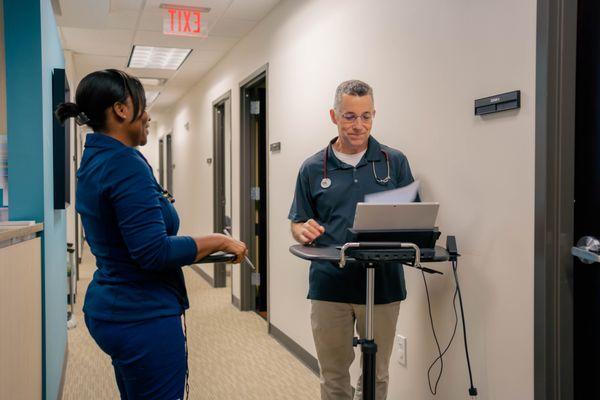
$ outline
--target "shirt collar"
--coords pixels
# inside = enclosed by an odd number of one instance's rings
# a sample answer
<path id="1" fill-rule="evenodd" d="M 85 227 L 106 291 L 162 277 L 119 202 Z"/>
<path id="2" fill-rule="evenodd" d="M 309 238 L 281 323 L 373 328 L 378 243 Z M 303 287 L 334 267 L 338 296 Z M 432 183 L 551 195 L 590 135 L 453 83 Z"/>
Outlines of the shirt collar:
<path id="1" fill-rule="evenodd" d="M 327 164 L 329 168 L 327 168 L 333 170 L 337 169 L 344 168 L 349 168 L 350 166 L 340 161 L 335 155 L 333 151 L 333 145 L 338 139 L 338 137 L 334 137 L 336 138 L 331 139 L 329 143 L 325 152 L 325 154 L 327 158 Z"/>
<path id="2" fill-rule="evenodd" d="M 369 162 L 381 161 L 383 156 L 381 149 L 381 146 L 377 140 L 373 136 L 369 136 L 368 142 L 368 146 L 367 150 L 365 154 L 359 163 L 356 167 L 362 166 Z M 330 170 L 339 169 L 348 169 L 353 167 L 346 164 L 337 159 L 334 154 L 332 146 L 338 140 L 338 136 L 329 141 L 327 149 L 328 158 L 327 163 Z"/>
<path id="3" fill-rule="evenodd" d="M 85 145 L 86 148 L 94 148 L 117 149 L 121 149 L 127 147 L 129 147 L 118 140 L 110 136 L 100 132 L 94 132 L 87 135 Z M 150 167 L 149 163 L 145 156 L 136 148 L 133 148 L 135 151 L 146 163 Z"/>
<path id="4" fill-rule="evenodd" d="M 381 161 L 383 156 L 380 143 L 372 136 L 369 136 L 369 140 L 368 147 L 367 151 L 365 155 L 365 159 L 369 162 L 377 161 Z"/>
<path id="5" fill-rule="evenodd" d="M 86 148 L 117 148 L 128 147 L 118 140 L 112 137 L 100 132 L 94 132 L 87 135 L 85 145 Z"/>

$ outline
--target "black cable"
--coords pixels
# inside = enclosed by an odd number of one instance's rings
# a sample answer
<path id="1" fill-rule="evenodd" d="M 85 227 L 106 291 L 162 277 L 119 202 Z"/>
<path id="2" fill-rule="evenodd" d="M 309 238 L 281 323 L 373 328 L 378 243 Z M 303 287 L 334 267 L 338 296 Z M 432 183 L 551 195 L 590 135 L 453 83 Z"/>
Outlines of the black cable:
<path id="1" fill-rule="evenodd" d="M 186 364 L 185 381 L 185 391 L 186 397 L 185 395 L 186 400 L 189 400 L 189 393 L 190 389 L 189 382 L 189 372 L 188 353 L 187 332 L 186 319 L 185 314 L 185 310 L 183 313 L 184 341 L 185 347 L 185 360 Z"/>
<path id="2" fill-rule="evenodd" d="M 425 286 L 427 297 L 430 320 L 435 341 L 438 348 L 438 355 L 428 369 L 428 383 L 430 391 L 433 395 L 436 395 L 438 386 L 443 373 L 443 356 L 447 353 L 453 342 L 457 331 L 458 323 L 458 313 L 456 307 L 456 300 L 458 295 L 461 305 L 461 312 L 463 328 L 463 332 L 466 332 L 465 324 L 464 313 L 457 273 L 457 261 L 452 261 L 452 266 L 456 284 L 452 303 L 455 316 L 455 320 L 452 335 L 444 351 L 440 351 L 440 346 L 435 329 L 431 309 L 430 298 L 426 279 L 423 270 L 421 270 Z M 472 376 L 468 351 L 468 348 L 465 334 L 465 348 L 471 385 L 469 392 L 470 395 L 477 395 L 477 392 L 472 383 Z M 431 376 L 431 371 L 438 361 L 440 362 L 440 369 L 435 384 L 432 389 Z"/>
<path id="3" fill-rule="evenodd" d="M 468 344 L 466 330 L 466 324 L 461 292 L 459 282 L 457 270 L 457 260 L 454 260 L 452 263 L 453 272 L 455 277 L 456 289 L 458 293 L 459 301 L 461 312 L 463 332 L 464 344 L 467 363 L 470 383 L 469 395 L 473 396 L 477 396 L 477 390 L 473 384 L 472 372 L 468 348 Z"/>
<path id="4" fill-rule="evenodd" d="M 431 381 L 428 375 L 428 381 L 430 392 L 435 396 L 437 392 L 437 386 L 443 372 L 443 367 L 444 367 L 441 349 L 437 336 L 435 329 L 431 307 L 430 297 L 429 294 L 428 287 L 424 271 L 421 269 L 423 280 L 425 287 L 427 298 L 428 308 L 430 321 L 433 335 L 437 346 L 440 362 L 440 369 L 437 381 L 434 388 L 432 388 Z"/>
<path id="5" fill-rule="evenodd" d="M 455 321 L 454 325 L 453 332 L 449 341 L 443 352 L 433 361 L 429 368 L 427 373 L 428 377 L 429 386 L 431 387 L 431 371 L 433 367 L 437 364 L 438 360 L 443 362 L 443 357 L 449 349 L 454 340 L 458 325 L 458 314 L 456 308 L 456 300 L 458 292 L 455 288 L 453 299 L 453 308 L 455 316 Z M 435 385 L 435 390 L 437 393 L 437 388 L 439 381 L 441 378 L 441 370 Z M 432 394 L 436 394 L 432 392 Z"/>
<path id="6" fill-rule="evenodd" d="M 470 386 L 468 392 L 470 396 L 478 396 L 477 389 L 473 383 L 472 370 L 470 360 L 466 330 L 466 322 L 457 270 L 458 266 L 457 253 L 451 259 L 452 267 L 456 285 L 453 297 L 453 308 L 455 315 L 455 322 L 452 335 L 446 347 L 442 353 L 435 329 L 432 313 L 430 297 L 427 282 L 424 271 L 419 264 L 417 268 L 421 269 L 422 275 L 427 297 L 428 309 L 432 331 L 438 350 L 438 356 L 429 367 L 428 372 L 428 381 L 430 392 L 435 396 L 437 393 L 437 388 L 443 372 L 443 357 L 449 349 L 454 340 L 457 329 L 458 321 L 458 314 L 456 308 L 456 299 L 458 294 L 463 332 L 464 344 L 466 358 L 469 376 Z M 440 368 L 436 382 L 433 388 L 431 382 L 431 370 L 439 360 L 440 364 Z M 417 263 L 413 262 L 412 264 L 405 264 L 415 267 Z"/>

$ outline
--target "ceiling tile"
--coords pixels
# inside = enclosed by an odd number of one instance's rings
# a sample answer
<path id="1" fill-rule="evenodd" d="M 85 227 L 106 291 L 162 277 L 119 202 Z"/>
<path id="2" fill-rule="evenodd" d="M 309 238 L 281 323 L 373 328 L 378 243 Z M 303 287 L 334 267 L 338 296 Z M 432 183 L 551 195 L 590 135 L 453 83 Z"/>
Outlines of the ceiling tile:
<path id="1" fill-rule="evenodd" d="M 279 0 L 235 0 L 226 12 L 225 17 L 227 18 L 251 20 L 259 21 L 266 16 L 277 3 L 279 3 Z"/>
<path id="2" fill-rule="evenodd" d="M 176 76 L 185 76 L 189 74 L 197 75 L 198 70 L 213 66 L 222 58 L 226 51 L 225 50 L 219 51 L 207 51 L 197 50 L 192 52 L 181 68 Z"/>
<path id="3" fill-rule="evenodd" d="M 110 68 L 120 69 L 123 70 L 127 62 L 128 57 L 120 57 L 102 56 L 82 54 L 74 54 L 73 59 L 74 59 L 75 67 L 81 78 L 90 73 L 99 70 Z"/>
<path id="4" fill-rule="evenodd" d="M 57 25 L 63 27 L 70 27 L 86 29 L 114 29 L 133 30 L 140 10 L 121 9 L 109 11 L 109 4 L 108 0 L 102 0 L 94 1 L 88 0 L 84 1 L 80 0 L 61 0 L 62 16 L 56 17 Z"/>
<path id="5" fill-rule="evenodd" d="M 109 0 L 86 1 L 74 0 L 60 0 L 62 15 L 56 17 L 57 23 L 60 26 L 84 27 L 93 29 L 97 27 L 101 29 L 105 27 L 109 14 Z"/>
<path id="6" fill-rule="evenodd" d="M 176 72 L 177 71 L 161 69 L 156 69 L 126 68 L 127 60 L 124 67 L 120 68 L 133 76 L 144 77 L 163 78 L 168 80 L 173 77 Z"/>
<path id="7" fill-rule="evenodd" d="M 228 37 L 241 38 L 247 34 L 253 29 L 257 22 L 252 20 L 243 20 L 227 18 L 223 18 L 210 30 L 209 35 Z"/>
<path id="8" fill-rule="evenodd" d="M 132 40 L 132 32 L 124 30 L 108 30 L 86 29 L 67 27 L 60 27 L 64 39 L 63 48 L 66 50 L 71 50 L 78 53 L 91 54 L 109 56 L 129 56 L 131 49 L 130 44 Z"/>
<path id="9" fill-rule="evenodd" d="M 163 20 L 164 14 L 163 10 L 156 8 L 147 8 L 144 10 L 137 29 L 144 31 L 153 31 L 162 32 Z"/>
<path id="10" fill-rule="evenodd" d="M 134 37 L 134 44 L 141 45 L 146 45 L 168 47 L 187 48 L 191 48 L 195 50 L 221 50 L 231 48 L 238 40 L 237 38 L 215 37 L 202 38 L 186 37 L 180 37 L 161 34 L 163 32 L 143 31 L 139 30 Z"/>
<path id="11" fill-rule="evenodd" d="M 109 7 L 110 12 L 120 11 L 127 10 L 139 11 L 142 5 L 142 0 L 110 0 L 110 9 Z"/>
<path id="12" fill-rule="evenodd" d="M 125 29 L 133 31 L 135 27 L 135 24 L 139 16 L 139 11 L 125 10 L 111 12 L 106 22 L 106 29 Z"/>

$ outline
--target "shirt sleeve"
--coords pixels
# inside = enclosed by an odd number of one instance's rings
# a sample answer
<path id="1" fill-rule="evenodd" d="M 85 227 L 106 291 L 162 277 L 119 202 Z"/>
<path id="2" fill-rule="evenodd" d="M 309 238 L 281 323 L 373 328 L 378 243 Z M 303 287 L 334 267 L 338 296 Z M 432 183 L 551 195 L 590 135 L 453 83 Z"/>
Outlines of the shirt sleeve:
<path id="1" fill-rule="evenodd" d="M 409 163 L 407 158 L 402 153 L 401 157 L 398 180 L 398 187 L 403 187 L 408 185 L 414 182 L 414 180 Z M 417 198 L 413 201 L 417 202 L 421 202 L 419 193 L 417 193 Z"/>
<path id="2" fill-rule="evenodd" d="M 168 236 L 167 234 L 155 181 L 146 162 L 138 156 L 131 149 L 127 149 L 114 156 L 108 161 L 101 180 L 104 184 L 104 192 L 114 210 L 120 231 L 132 259 L 140 265 L 142 269 L 157 271 L 180 267 L 191 264 L 195 261 L 197 250 L 195 242 L 191 237 L 183 236 Z"/>
<path id="3" fill-rule="evenodd" d="M 313 202 L 311 197 L 309 180 L 308 179 L 308 172 L 307 168 L 304 164 L 300 170 L 297 178 L 295 191 L 293 200 L 288 217 L 293 222 L 305 222 L 312 218 L 315 218 L 316 214 L 314 210 Z"/>

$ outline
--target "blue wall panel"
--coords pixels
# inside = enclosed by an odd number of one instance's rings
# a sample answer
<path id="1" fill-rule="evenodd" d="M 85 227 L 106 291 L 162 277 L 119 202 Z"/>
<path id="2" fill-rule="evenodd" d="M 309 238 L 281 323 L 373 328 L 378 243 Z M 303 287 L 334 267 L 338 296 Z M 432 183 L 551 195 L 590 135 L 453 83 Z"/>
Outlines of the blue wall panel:
<path id="1" fill-rule="evenodd" d="M 9 175 L 9 215 L 11 220 L 35 220 L 43 223 L 44 217 L 43 134 L 42 130 L 43 106 L 41 99 L 41 88 L 42 84 L 41 61 L 40 7 L 37 1 L 25 0 L 22 2 L 4 1 L 6 73 L 7 122 Z"/>
<path id="2" fill-rule="evenodd" d="M 66 325 L 66 210 L 54 210 L 53 159 L 52 155 L 53 145 L 52 72 L 54 68 L 64 68 L 64 58 L 59 36 L 50 0 L 37 0 L 41 5 L 42 25 L 42 84 L 44 147 L 44 221 L 45 227 L 51 227 L 51 232 L 45 229 L 45 270 L 46 346 L 46 387 L 47 399 L 56 399 L 62 375 L 67 338 Z"/>
<path id="3" fill-rule="evenodd" d="M 44 223 L 42 264 L 43 338 L 43 399 L 57 399 L 63 367 L 67 339 L 66 328 L 66 211 L 54 211 L 53 199 L 52 120 L 52 69 L 64 67 L 64 60 L 58 32 L 50 1 L 40 0 L 21 0 L 17 1 L 4 1 L 5 39 L 7 86 L 7 112 L 10 203 L 9 214 L 10 220 L 34 220 Z"/>

